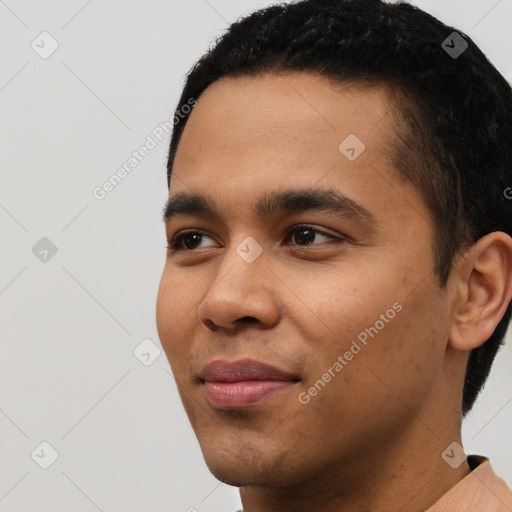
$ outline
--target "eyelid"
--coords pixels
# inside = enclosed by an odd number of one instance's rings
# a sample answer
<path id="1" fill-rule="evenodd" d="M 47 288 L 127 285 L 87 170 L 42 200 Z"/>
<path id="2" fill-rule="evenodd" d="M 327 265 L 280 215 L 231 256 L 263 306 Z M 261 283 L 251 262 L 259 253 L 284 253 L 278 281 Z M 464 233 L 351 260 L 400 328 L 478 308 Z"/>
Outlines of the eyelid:
<path id="1" fill-rule="evenodd" d="M 186 229 L 184 230 L 178 231 L 175 235 L 168 239 L 168 248 L 172 248 L 176 252 L 180 251 L 185 252 L 195 252 L 197 249 L 174 249 L 178 242 L 181 241 L 182 237 L 188 234 L 198 234 L 202 236 L 206 236 L 213 239 L 208 233 L 202 230 L 196 229 Z"/>
<path id="2" fill-rule="evenodd" d="M 182 239 L 182 237 L 188 234 L 198 234 L 202 236 L 206 236 L 209 238 L 214 238 L 205 231 L 191 228 L 192 229 L 185 229 L 178 232 L 168 241 L 168 246 L 167 248 L 173 252 L 178 252 L 193 253 L 197 251 L 197 249 L 181 249 L 175 248 Z M 350 241 L 348 237 L 341 235 L 334 235 L 316 227 L 312 224 L 300 223 L 302 224 L 297 224 L 288 229 L 285 236 L 285 240 L 289 238 L 294 232 L 300 229 L 309 229 L 317 233 L 330 238 L 335 242 L 345 242 Z M 303 246 L 296 244 L 283 244 L 287 246 L 294 245 L 297 247 L 304 248 L 313 247 L 320 244 L 311 244 Z"/>
<path id="3" fill-rule="evenodd" d="M 290 235 L 297 231 L 301 228 L 304 229 L 308 229 L 322 235 L 338 241 L 346 241 L 347 239 L 341 235 L 334 235 L 329 233 L 323 229 L 317 228 L 314 224 L 300 223 L 302 224 L 297 224 L 293 226 L 288 230 L 286 234 L 285 239 L 289 238 Z M 302 246 L 295 244 L 298 247 L 304 247 L 306 248 L 311 246 L 320 245 L 318 244 L 314 244 Z M 290 245 L 289 243 L 284 245 Z"/>

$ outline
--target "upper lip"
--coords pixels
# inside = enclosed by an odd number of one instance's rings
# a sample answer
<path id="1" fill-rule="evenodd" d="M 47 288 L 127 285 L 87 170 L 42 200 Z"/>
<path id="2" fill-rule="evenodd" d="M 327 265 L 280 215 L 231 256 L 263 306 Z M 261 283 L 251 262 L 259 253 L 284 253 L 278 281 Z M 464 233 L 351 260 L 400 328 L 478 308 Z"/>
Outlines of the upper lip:
<path id="1" fill-rule="evenodd" d="M 252 380 L 270 380 L 281 381 L 290 380 L 299 381 L 298 377 L 291 373 L 252 359 L 240 359 L 235 361 L 215 360 L 209 363 L 200 371 L 199 376 L 203 381 L 218 382 L 232 382 Z"/>

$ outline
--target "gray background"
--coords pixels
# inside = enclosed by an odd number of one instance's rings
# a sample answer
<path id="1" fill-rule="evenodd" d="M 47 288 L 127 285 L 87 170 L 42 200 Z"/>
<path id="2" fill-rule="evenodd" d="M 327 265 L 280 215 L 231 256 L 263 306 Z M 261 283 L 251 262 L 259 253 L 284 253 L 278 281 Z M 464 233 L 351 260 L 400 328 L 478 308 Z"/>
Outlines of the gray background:
<path id="1" fill-rule="evenodd" d="M 0 0 L 0 323 L 1 343 L 0 430 L 1 436 L 0 511 L 117 511 L 230 512 L 239 506 L 238 490 L 219 483 L 208 471 L 177 394 L 169 366 L 159 343 L 155 323 L 156 293 L 165 258 L 165 237 L 160 212 L 167 195 L 165 164 L 169 134 L 101 201 L 93 197 L 93 189 L 103 184 L 173 114 L 186 72 L 227 25 L 242 15 L 273 2 L 248 0 L 126 1 L 75 0 L 57 1 Z M 489 383 L 463 428 L 466 452 L 489 455 L 497 473 L 512 486 L 511 393 L 512 341 L 509 334 L 507 346 L 499 353 Z M 426 0 L 415 4 L 469 34 L 505 76 L 512 77 L 511 0 Z M 39 56 L 51 49 L 52 40 L 39 34 L 45 31 L 60 45 L 52 55 Z M 39 466 L 52 463 L 52 451 L 41 442 L 48 442 L 59 456 L 46 470 Z M 139 360 L 132 352 L 146 338 L 139 352 Z"/>

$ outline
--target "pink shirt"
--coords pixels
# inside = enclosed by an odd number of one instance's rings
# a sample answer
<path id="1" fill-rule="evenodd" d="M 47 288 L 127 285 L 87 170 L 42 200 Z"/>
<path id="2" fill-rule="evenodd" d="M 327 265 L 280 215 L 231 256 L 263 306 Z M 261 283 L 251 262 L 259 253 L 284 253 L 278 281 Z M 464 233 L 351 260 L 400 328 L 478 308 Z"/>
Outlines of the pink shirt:
<path id="1" fill-rule="evenodd" d="M 487 457 L 476 455 L 468 455 L 468 462 L 472 472 L 461 480 L 434 504 L 424 512 L 512 512 L 512 492 L 504 480 L 495 474 Z"/>

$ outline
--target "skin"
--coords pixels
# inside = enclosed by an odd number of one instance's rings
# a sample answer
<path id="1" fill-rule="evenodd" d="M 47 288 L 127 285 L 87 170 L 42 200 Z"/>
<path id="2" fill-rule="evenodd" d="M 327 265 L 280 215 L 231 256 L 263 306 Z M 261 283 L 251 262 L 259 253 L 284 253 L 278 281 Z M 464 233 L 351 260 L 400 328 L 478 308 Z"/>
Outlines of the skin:
<path id="1" fill-rule="evenodd" d="M 358 88 L 334 84 L 308 73 L 280 73 L 254 77 L 225 77 L 207 87 L 194 108 L 179 144 L 171 180 L 171 193 L 192 192 L 211 195 L 225 221 L 189 215 L 171 219 L 165 226 L 168 240 L 181 230 L 198 229 L 206 235 L 190 249 L 168 254 L 158 290 L 156 317 L 159 336 L 177 382 L 179 393 L 209 469 L 218 479 L 240 488 L 244 512 L 305 511 L 424 511 L 471 471 L 466 462 L 453 470 L 440 455 L 453 441 L 460 443 L 462 383 L 470 350 L 486 341 L 501 318 L 512 295 L 512 239 L 500 231 L 487 235 L 455 261 L 446 289 L 441 289 L 434 270 L 432 217 L 420 193 L 397 175 L 388 152 L 394 124 L 386 87 Z M 204 365 L 215 359 L 235 360 L 244 356 L 262 361 L 298 375 L 300 381 L 286 391 L 243 410 L 229 411 L 210 406 L 197 375 Z M 379 225 L 370 227 L 352 218 L 342 220 L 329 213 L 312 211 L 260 219 L 251 206 L 262 193 L 294 187 L 334 187 L 372 212 Z M 307 405 L 298 400 L 348 349 L 356 336 L 377 321 L 397 301 L 403 308 Z M 304 222 L 335 237 L 349 237 L 338 244 L 319 232 L 309 245 L 287 231 Z M 350 134 L 356 134 L 367 147 L 355 161 L 349 161 L 337 147 Z M 250 235 L 264 250 L 254 262 L 248 264 L 235 250 Z"/>

